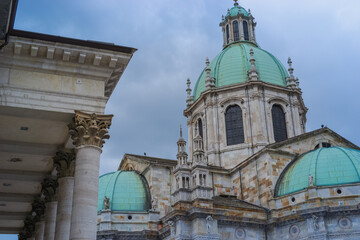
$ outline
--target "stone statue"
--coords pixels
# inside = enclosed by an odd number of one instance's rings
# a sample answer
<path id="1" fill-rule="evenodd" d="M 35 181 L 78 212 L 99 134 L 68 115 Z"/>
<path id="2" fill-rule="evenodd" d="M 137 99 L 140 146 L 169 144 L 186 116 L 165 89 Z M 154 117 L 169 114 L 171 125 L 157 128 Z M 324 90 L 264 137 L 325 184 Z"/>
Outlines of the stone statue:
<path id="1" fill-rule="evenodd" d="M 176 234 L 174 223 L 173 221 L 169 221 L 168 224 L 170 227 L 170 234 L 173 238 Z"/>
<path id="2" fill-rule="evenodd" d="M 105 195 L 103 203 L 104 205 L 105 210 L 108 210 L 110 206 L 110 199 L 106 196 Z"/>
<path id="3" fill-rule="evenodd" d="M 308 178 L 309 182 L 309 186 L 311 187 L 315 186 L 313 184 L 313 177 L 310 173 Z"/>
<path id="4" fill-rule="evenodd" d="M 152 203 L 151 201 L 152 205 L 152 211 L 156 211 L 158 208 L 158 201 L 156 197 L 152 197 Z"/>
<path id="5" fill-rule="evenodd" d="M 319 230 L 318 217 L 316 215 L 312 215 L 312 225 L 315 231 Z"/>
<path id="6" fill-rule="evenodd" d="M 208 215 L 206 219 L 207 223 L 206 225 L 207 231 L 207 233 L 210 234 L 212 233 L 212 229 L 213 219 L 209 214 L 209 217 Z"/>

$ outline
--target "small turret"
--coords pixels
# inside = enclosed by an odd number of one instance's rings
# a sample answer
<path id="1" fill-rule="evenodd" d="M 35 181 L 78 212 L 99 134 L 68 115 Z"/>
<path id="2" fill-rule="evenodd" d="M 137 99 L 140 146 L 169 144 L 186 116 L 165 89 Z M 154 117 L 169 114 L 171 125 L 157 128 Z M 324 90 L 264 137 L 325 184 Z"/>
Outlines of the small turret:
<path id="1" fill-rule="evenodd" d="M 180 137 L 178 141 L 177 140 L 178 150 L 177 157 L 178 161 L 178 165 L 187 165 L 187 160 L 188 156 L 186 152 L 186 142 L 184 138 L 182 136 L 182 127 L 180 124 Z"/>
<path id="2" fill-rule="evenodd" d="M 198 164 L 202 165 L 206 165 L 206 163 L 207 163 L 204 155 L 203 140 L 199 132 L 199 129 L 196 127 L 195 129 L 196 135 L 193 141 L 194 141 L 194 145 L 193 160 L 193 166 Z"/>

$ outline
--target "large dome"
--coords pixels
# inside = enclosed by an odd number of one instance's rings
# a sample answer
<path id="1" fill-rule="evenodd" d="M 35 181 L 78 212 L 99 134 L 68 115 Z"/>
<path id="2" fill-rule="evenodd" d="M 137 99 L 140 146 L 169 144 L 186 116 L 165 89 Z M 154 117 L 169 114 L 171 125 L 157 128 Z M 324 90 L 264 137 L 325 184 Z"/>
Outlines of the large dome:
<path id="1" fill-rule="evenodd" d="M 337 147 L 332 147 L 330 148 L 323 148 L 317 149 L 302 155 L 287 168 L 278 181 L 276 189 L 276 195 L 280 196 L 296 192 L 305 189 L 309 187 L 309 175 L 313 176 L 313 186 L 326 186 L 347 184 L 356 183 L 360 183 L 360 151 L 352 149 Z"/>
<path id="2" fill-rule="evenodd" d="M 240 41 L 232 43 L 224 48 L 222 52 L 217 55 L 210 63 L 211 73 L 210 75 L 216 79 L 216 87 L 220 87 L 238 83 L 245 83 L 248 79 L 248 71 L 251 67 L 250 58 L 250 49 L 253 49 L 254 53 L 255 64 L 258 72 L 259 78 L 262 81 L 282 86 L 286 86 L 286 78 L 289 76 L 286 70 L 279 60 L 276 59 L 273 55 L 266 51 L 249 42 Z M 194 101 L 198 98 L 205 89 L 206 72 L 203 70 L 194 88 Z"/>
<path id="3" fill-rule="evenodd" d="M 100 176 L 99 181 L 98 207 L 98 211 L 104 210 L 104 199 L 106 195 L 110 200 L 110 209 L 114 211 L 148 211 L 151 207 L 151 198 L 149 188 L 146 179 L 137 173 L 133 171 L 117 171 Z"/>

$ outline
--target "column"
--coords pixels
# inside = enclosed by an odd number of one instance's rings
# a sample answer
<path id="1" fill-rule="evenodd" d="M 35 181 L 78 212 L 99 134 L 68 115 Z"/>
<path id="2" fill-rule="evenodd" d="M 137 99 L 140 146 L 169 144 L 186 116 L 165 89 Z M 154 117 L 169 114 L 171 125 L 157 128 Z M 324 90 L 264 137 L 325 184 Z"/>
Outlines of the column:
<path id="1" fill-rule="evenodd" d="M 44 235 L 45 225 L 44 218 L 45 206 L 45 202 L 44 197 L 39 197 L 35 199 L 32 205 L 33 212 L 35 212 L 36 216 L 35 230 L 34 233 L 35 240 L 44 240 Z"/>
<path id="2" fill-rule="evenodd" d="M 58 176 L 58 183 L 57 202 L 58 200 L 57 209 L 56 219 L 55 236 L 55 240 L 69 240 L 70 234 L 71 216 L 73 196 L 74 180 L 74 173 L 75 155 L 74 151 L 67 151 L 64 150 L 57 152 L 54 158 L 54 164 L 57 170 Z"/>
<path id="3" fill-rule="evenodd" d="M 58 185 L 57 180 L 51 177 L 47 177 L 42 184 L 43 186 L 43 192 L 45 196 L 45 219 L 44 240 L 54 240 L 55 238 L 56 215 L 57 213 L 57 202 L 55 196 L 55 192 Z"/>
<path id="4" fill-rule="evenodd" d="M 111 124 L 112 115 L 103 115 L 89 114 L 77 111 L 75 111 L 75 115 L 74 122 L 69 125 L 70 134 L 76 147 L 76 159 L 74 179 L 73 202 L 71 220 L 70 240 L 96 240 L 97 226 L 97 204 L 98 196 L 99 174 L 100 155 L 102 151 L 102 147 L 105 142 L 104 139 L 109 139 L 108 130 Z"/>
<path id="5" fill-rule="evenodd" d="M 35 228 L 35 240 L 44 240 L 44 233 L 45 227 L 45 223 L 44 221 L 40 221 L 36 223 Z"/>

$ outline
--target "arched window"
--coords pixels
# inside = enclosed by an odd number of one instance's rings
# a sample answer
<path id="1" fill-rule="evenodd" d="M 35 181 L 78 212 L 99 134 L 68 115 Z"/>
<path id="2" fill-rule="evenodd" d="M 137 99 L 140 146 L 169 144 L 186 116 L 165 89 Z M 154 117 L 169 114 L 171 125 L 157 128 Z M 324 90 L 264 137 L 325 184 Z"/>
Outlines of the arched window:
<path id="1" fill-rule="evenodd" d="M 285 114 L 281 106 L 276 104 L 274 105 L 273 106 L 271 111 L 272 113 L 272 118 L 273 124 L 274 136 L 275 142 L 279 142 L 287 139 L 288 138 L 287 134 L 286 123 Z"/>
<path id="2" fill-rule="evenodd" d="M 244 35 L 244 39 L 247 41 L 249 41 L 249 36 L 248 23 L 245 21 L 243 21 L 243 27 Z"/>
<path id="3" fill-rule="evenodd" d="M 203 127 L 202 120 L 199 118 L 197 121 L 197 126 L 199 133 L 199 134 L 203 139 Z"/>
<path id="4" fill-rule="evenodd" d="M 236 105 L 234 105 L 229 107 L 226 111 L 225 116 L 226 129 L 227 145 L 233 145 L 237 144 L 244 143 L 244 133 L 243 124 L 242 111 L 240 107 Z"/>
<path id="5" fill-rule="evenodd" d="M 239 41 L 239 34 L 238 21 L 233 21 L 233 29 L 234 41 Z"/>
<path id="6" fill-rule="evenodd" d="M 229 43 L 230 35 L 229 29 L 229 25 L 226 25 L 226 37 L 227 45 Z"/>

